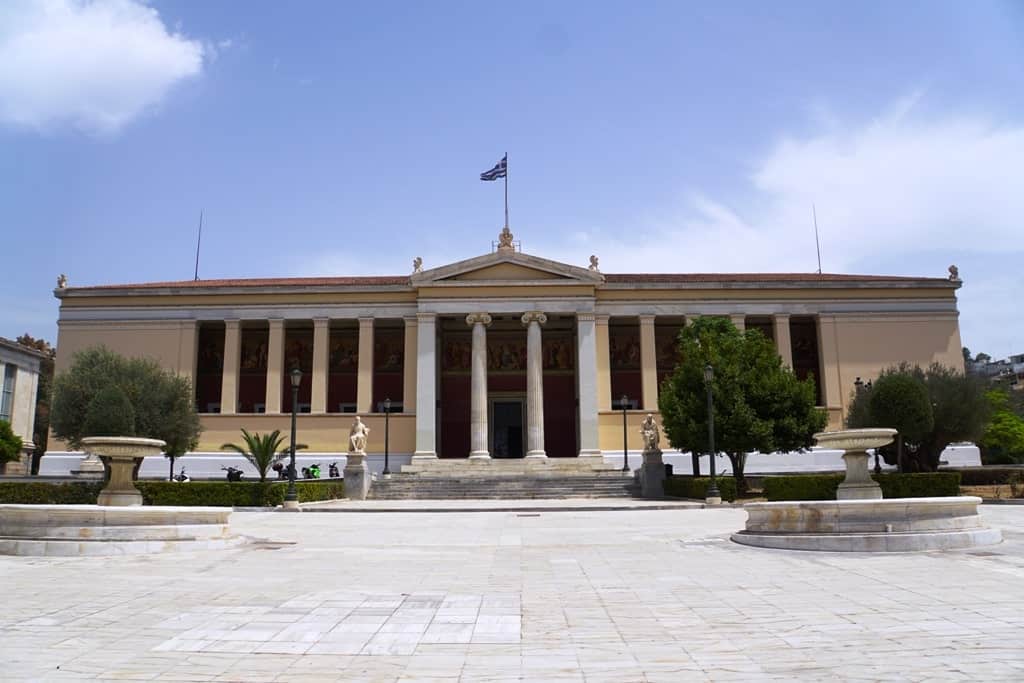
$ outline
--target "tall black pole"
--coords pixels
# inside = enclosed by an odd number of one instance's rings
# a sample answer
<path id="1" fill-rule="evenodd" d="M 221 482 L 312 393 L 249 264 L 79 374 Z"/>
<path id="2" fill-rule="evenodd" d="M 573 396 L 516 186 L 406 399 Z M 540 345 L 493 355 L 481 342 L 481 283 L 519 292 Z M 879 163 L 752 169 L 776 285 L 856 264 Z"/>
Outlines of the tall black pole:
<path id="1" fill-rule="evenodd" d="M 389 477 L 391 473 L 389 469 L 389 427 L 390 399 L 386 398 L 384 403 L 385 411 L 385 436 L 384 451 L 385 459 L 384 468 L 382 474 Z"/>
<path id="2" fill-rule="evenodd" d="M 708 444 L 710 467 L 710 482 L 709 487 L 706 493 L 706 498 L 720 499 L 720 493 L 717 486 L 716 475 L 716 453 L 714 439 L 714 418 L 712 388 L 713 370 L 712 366 L 708 364 L 705 369 L 708 421 Z"/>
<path id="3" fill-rule="evenodd" d="M 628 399 L 626 395 L 621 396 L 621 403 L 623 419 L 623 442 L 624 460 L 622 470 L 622 472 L 629 472 L 627 434 L 627 415 Z"/>
<path id="4" fill-rule="evenodd" d="M 290 453 L 289 481 L 288 490 L 285 499 L 286 504 L 291 503 L 297 507 L 297 494 L 295 485 L 296 465 L 295 459 L 296 447 L 296 412 L 299 387 L 293 382 L 292 393 L 291 418 Z"/>
<path id="5" fill-rule="evenodd" d="M 504 156 L 505 161 L 506 165 L 504 179 L 505 209 L 505 227 L 509 227 L 508 195 L 508 175 L 509 171 L 508 166 L 507 151 Z"/>

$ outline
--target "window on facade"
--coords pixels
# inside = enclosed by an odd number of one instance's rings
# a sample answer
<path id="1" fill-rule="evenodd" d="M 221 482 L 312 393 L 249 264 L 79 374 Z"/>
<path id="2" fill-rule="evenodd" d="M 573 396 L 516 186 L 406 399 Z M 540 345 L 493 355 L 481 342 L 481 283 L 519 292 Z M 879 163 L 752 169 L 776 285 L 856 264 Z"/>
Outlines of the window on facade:
<path id="1" fill-rule="evenodd" d="M 267 368 L 269 337 L 269 326 L 264 323 L 254 327 L 244 327 L 241 332 L 241 347 L 238 386 L 238 413 L 265 413 Z"/>
<path id="2" fill-rule="evenodd" d="M 640 405 L 642 394 L 640 331 L 638 318 L 612 318 L 609 323 L 609 355 L 611 394 L 613 402 L 620 400 L 623 395 L 637 400 L 637 408 L 654 408 Z"/>
<path id="3" fill-rule="evenodd" d="M 358 344 L 359 336 L 357 324 L 346 321 L 330 328 L 329 335 L 328 371 L 328 389 L 327 412 L 332 413 L 356 412 L 358 368 Z"/>
<path id="4" fill-rule="evenodd" d="M 282 412 L 290 413 L 292 409 L 293 389 L 291 385 L 290 373 L 296 368 L 300 370 L 302 375 L 298 391 L 298 399 L 295 412 L 304 413 L 310 413 L 311 407 L 313 360 L 313 329 L 311 325 L 298 324 L 286 327 L 284 338 L 284 361 L 282 377 Z"/>
<path id="5" fill-rule="evenodd" d="M 809 317 L 793 317 L 790 321 L 790 330 L 794 372 L 799 379 L 803 380 L 810 376 L 814 378 L 817 404 L 822 405 L 820 361 L 816 319 Z"/>
<path id="6" fill-rule="evenodd" d="M 201 323 L 199 327 L 195 385 L 196 410 L 201 413 L 220 413 L 221 403 L 225 333 L 225 325 L 221 323 Z"/>
<path id="7" fill-rule="evenodd" d="M 374 339 L 372 401 L 378 412 L 383 412 L 383 403 L 385 399 L 391 398 L 391 412 L 401 412 L 404 389 L 404 350 L 405 338 L 404 323 L 399 320 L 375 320 Z"/>
<path id="8" fill-rule="evenodd" d="M 12 417 L 15 380 L 17 371 L 17 367 L 12 364 L 6 364 L 4 368 L 2 386 L 0 390 L 0 420 L 2 420 L 10 422 Z"/>

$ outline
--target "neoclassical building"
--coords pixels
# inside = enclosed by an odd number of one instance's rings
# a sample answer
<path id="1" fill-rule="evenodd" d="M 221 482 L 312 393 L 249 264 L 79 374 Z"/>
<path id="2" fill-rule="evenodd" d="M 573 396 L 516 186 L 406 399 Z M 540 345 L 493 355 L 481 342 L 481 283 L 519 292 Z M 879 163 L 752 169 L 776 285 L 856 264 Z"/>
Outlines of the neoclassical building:
<path id="1" fill-rule="evenodd" d="M 204 428 L 199 451 L 215 453 L 224 442 L 237 440 L 239 429 L 288 431 L 292 406 L 291 369 L 302 371 L 297 400 L 299 438 L 313 453 L 340 454 L 346 450 L 348 428 L 357 412 L 371 428 L 368 452 L 383 452 L 385 403 L 390 405 L 390 454 L 413 459 L 583 457 L 622 452 L 622 397 L 628 410 L 630 448 L 640 448 L 639 424 L 646 412 L 657 412 L 658 385 L 675 365 L 674 341 L 680 328 L 696 316 L 728 316 L 738 328 L 757 328 L 774 341 L 783 360 L 801 377 L 813 376 L 832 427 L 840 427 L 856 377 L 871 379 L 885 366 L 901 361 L 925 364 L 935 361 L 963 369 L 956 294 L 959 279 L 825 274 L 605 274 L 594 257 L 586 268 L 519 252 L 506 229 L 492 253 L 426 270 L 417 258 L 413 273 L 399 276 L 210 280 L 74 287 L 65 284 L 54 291 L 60 302 L 57 372 L 67 367 L 74 352 L 99 343 L 128 356 L 147 356 L 191 379 Z"/>

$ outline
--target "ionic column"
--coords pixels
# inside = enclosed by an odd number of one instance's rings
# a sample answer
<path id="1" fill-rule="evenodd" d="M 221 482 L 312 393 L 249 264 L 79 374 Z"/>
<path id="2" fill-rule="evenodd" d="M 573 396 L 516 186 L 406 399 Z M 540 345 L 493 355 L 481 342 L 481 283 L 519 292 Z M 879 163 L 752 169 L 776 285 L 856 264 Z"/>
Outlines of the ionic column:
<path id="1" fill-rule="evenodd" d="M 543 368 L 541 325 L 547 322 L 546 314 L 534 311 L 525 313 L 520 320 L 527 328 L 527 458 L 547 458 L 544 447 Z"/>
<path id="2" fill-rule="evenodd" d="M 838 348 L 839 344 L 836 317 L 831 315 L 823 315 L 818 317 L 818 337 L 822 395 L 821 399 L 823 404 L 829 411 L 831 423 L 837 419 L 841 422 L 845 417 L 843 410 L 843 397 Z M 829 428 L 834 428 L 832 423 Z"/>
<path id="3" fill-rule="evenodd" d="M 436 459 L 436 313 L 419 313 L 417 317 L 417 342 L 416 365 L 417 380 L 416 393 L 416 448 L 412 460 Z"/>
<path id="4" fill-rule="evenodd" d="M 733 325 L 741 332 L 745 331 L 745 314 L 733 314 L 729 316 Z"/>
<path id="5" fill-rule="evenodd" d="M 490 459 L 488 445 L 487 355 L 486 342 L 486 328 L 491 322 L 491 316 L 486 313 L 475 313 L 466 316 L 466 323 L 472 327 L 471 386 L 471 442 L 470 459 Z"/>
<path id="6" fill-rule="evenodd" d="M 374 331 L 374 317 L 359 317 L 359 324 L 357 392 L 357 412 L 364 414 L 377 411 L 373 405 Z"/>
<path id="7" fill-rule="evenodd" d="M 658 396 L 655 335 L 655 315 L 650 315 L 639 315 L 640 329 L 641 367 L 641 380 L 642 406 L 644 410 L 653 411 L 658 410 Z"/>
<path id="8" fill-rule="evenodd" d="M 596 373 L 595 377 L 597 393 L 597 404 L 599 410 L 611 410 L 610 355 L 609 322 L 609 316 L 605 314 L 595 314 Z"/>
<path id="9" fill-rule="evenodd" d="M 414 316 L 404 317 L 405 329 L 404 338 L 403 373 L 403 413 L 410 414 L 416 412 L 417 388 L 417 318 Z"/>
<path id="10" fill-rule="evenodd" d="M 596 324 L 596 316 L 592 313 L 577 313 L 577 339 L 579 414 L 580 451 L 578 457 L 601 457 L 599 440 L 598 403 L 598 360 Z"/>
<path id="11" fill-rule="evenodd" d="M 269 335 L 265 403 L 265 413 L 270 414 L 281 414 L 282 378 L 284 359 L 284 319 L 270 319 L 269 324 Z"/>
<path id="12" fill-rule="evenodd" d="M 790 330 L 790 318 L 789 314 L 777 314 L 773 315 L 774 334 L 777 350 L 785 366 L 792 368 L 793 363 Z"/>
<path id="13" fill-rule="evenodd" d="M 196 372 L 198 357 L 198 343 L 199 323 L 194 320 L 180 322 L 179 335 L 179 349 L 178 374 L 186 378 L 192 383 L 193 395 L 195 391 Z"/>
<path id="14" fill-rule="evenodd" d="M 325 414 L 327 410 L 327 402 L 328 380 L 330 322 L 328 318 L 316 318 L 312 321 L 314 325 L 313 344 L 313 358 L 311 384 L 311 414 Z"/>
<path id="15" fill-rule="evenodd" d="M 221 414 L 237 414 L 238 380 L 240 364 L 241 336 L 240 320 L 225 320 L 225 336 L 222 373 Z"/>

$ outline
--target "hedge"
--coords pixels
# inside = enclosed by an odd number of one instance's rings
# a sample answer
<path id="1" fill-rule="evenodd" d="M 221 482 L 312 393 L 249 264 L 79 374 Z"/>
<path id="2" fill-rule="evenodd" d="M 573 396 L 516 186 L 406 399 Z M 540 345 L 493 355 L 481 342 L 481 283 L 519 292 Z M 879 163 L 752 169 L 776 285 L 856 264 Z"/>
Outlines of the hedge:
<path id="1" fill-rule="evenodd" d="M 182 483 L 155 481 L 136 481 L 136 486 L 143 495 L 143 505 L 238 507 L 273 507 L 283 503 L 287 490 L 287 482 L 192 482 Z M 95 504 L 99 493 L 105 484 L 98 482 L 49 483 L 41 482 L 2 482 L 0 486 L 0 503 L 17 504 Z M 314 482 L 296 482 L 296 490 L 300 503 L 341 498 L 344 491 L 343 479 Z"/>
<path id="2" fill-rule="evenodd" d="M 85 482 L 56 483 L 38 482 L 0 482 L 0 503 L 7 504 L 95 504 L 99 493 L 103 486 L 103 482 Z"/>
<path id="3" fill-rule="evenodd" d="M 980 468 L 972 468 L 957 470 L 943 470 L 946 472 L 958 472 L 961 476 L 961 485 L 968 486 L 1005 485 L 1009 483 L 1011 477 L 1016 473 L 1024 473 L 1024 468 L 994 467 L 984 467 Z"/>
<path id="4" fill-rule="evenodd" d="M 666 495 L 684 498 L 704 500 L 710 483 L 710 477 L 674 476 L 666 478 L 664 485 Z M 736 480 L 730 476 L 716 477 L 716 482 L 723 500 L 730 502 L 734 501 L 737 496 Z"/>
<path id="5" fill-rule="evenodd" d="M 905 498 L 955 496 L 959 495 L 960 477 L 958 472 L 937 472 L 935 473 L 885 473 L 871 477 L 880 484 L 884 498 Z M 842 474 L 810 474 L 806 475 L 768 476 L 764 477 L 764 493 L 768 501 L 827 500 L 835 500 L 838 486 L 846 476 Z"/>

